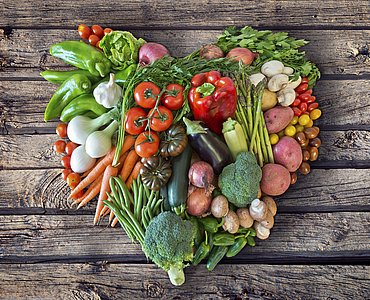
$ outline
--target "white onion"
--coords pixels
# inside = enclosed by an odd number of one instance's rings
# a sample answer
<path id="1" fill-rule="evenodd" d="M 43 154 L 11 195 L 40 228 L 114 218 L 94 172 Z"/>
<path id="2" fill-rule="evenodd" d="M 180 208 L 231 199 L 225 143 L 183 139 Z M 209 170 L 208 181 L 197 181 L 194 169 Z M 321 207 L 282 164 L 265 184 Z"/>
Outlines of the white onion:
<path id="1" fill-rule="evenodd" d="M 96 160 L 95 158 L 91 158 L 86 152 L 85 147 L 84 145 L 81 145 L 75 149 L 72 153 L 70 162 L 72 171 L 78 173 L 83 173 L 88 170 L 92 168 L 95 164 Z"/>

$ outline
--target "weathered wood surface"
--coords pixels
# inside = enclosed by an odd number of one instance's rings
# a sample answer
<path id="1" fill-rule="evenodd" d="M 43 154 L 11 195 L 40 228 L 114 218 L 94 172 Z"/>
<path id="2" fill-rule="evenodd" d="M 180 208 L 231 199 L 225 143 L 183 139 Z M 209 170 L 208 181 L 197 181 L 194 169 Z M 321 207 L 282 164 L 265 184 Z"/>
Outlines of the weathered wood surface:
<path id="1" fill-rule="evenodd" d="M 327 170 L 321 169 L 313 169 L 309 175 L 305 176 L 299 176 L 298 182 L 289 189 L 278 201 L 279 212 L 300 212 L 345 211 L 370 211 L 369 173 L 369 169 L 331 169 Z M 55 170 L 35 169 L 33 170 L 0 170 L 0 196 L 0 214 L 25 213 L 43 214 L 46 213 L 75 213 L 79 214 L 86 213 L 91 213 L 95 206 L 95 200 L 84 210 L 75 211 L 75 209 L 70 209 L 66 199 L 70 191 L 66 184 L 60 177 L 60 170 Z M 33 210 L 26 210 L 29 208 L 33 208 Z M 64 209 L 59 212 L 58 209 Z"/>
<path id="2" fill-rule="evenodd" d="M 132 243 L 120 228 L 113 229 L 108 227 L 104 224 L 98 227 L 92 225 L 93 215 L 50 215 L 46 216 L 38 215 L 1 216 L 2 220 L 0 227 L 0 263 L 23 262 L 31 263 L 47 261 L 82 261 L 91 260 L 98 261 L 102 260 L 115 261 L 136 261 L 145 262 L 146 258 L 138 245 Z M 368 240 L 370 229 L 368 225 L 370 221 L 370 213 L 364 212 L 338 212 L 336 213 L 277 214 L 270 238 L 264 241 L 256 240 L 256 247 L 246 247 L 241 254 L 226 261 L 237 263 L 264 263 L 269 262 L 273 263 L 304 262 L 316 263 L 341 262 L 344 258 L 348 262 L 368 262 L 370 258 L 370 252 Z"/>
<path id="3" fill-rule="evenodd" d="M 276 265 L 255 264 L 238 266 L 232 265 L 220 265 L 213 272 L 209 272 L 202 266 L 186 269 L 186 284 L 181 287 L 173 287 L 169 282 L 166 274 L 152 265 L 103 263 L 97 264 L 52 264 L 44 263 L 36 266 L 22 264 L 0 265 L 0 297 L 5 300 L 12 299 L 24 299 L 25 295 L 33 299 L 124 299 L 137 299 L 150 298 L 173 299 L 267 299 L 369 299 L 370 281 L 365 279 L 369 277 L 370 266 L 348 266 L 334 265 L 330 266 Z M 186 288 L 191 285 L 193 289 Z"/>
<path id="4" fill-rule="evenodd" d="M 230 0 L 220 2 L 203 0 L 191 3 L 183 0 L 178 1 L 158 0 L 148 2 L 136 0 L 123 2 L 115 0 L 107 2 L 94 0 L 89 2 L 89 6 L 83 6 L 78 2 L 71 0 L 64 1 L 56 6 L 54 2 L 38 0 L 30 2 L 26 0 L 15 1 L 5 0 L 3 16 L 0 22 L 0 26 L 21 26 L 46 28 L 74 27 L 76 23 L 84 22 L 90 24 L 95 24 L 97 20 L 96 15 L 91 13 L 90 8 L 94 7 L 94 12 L 98 14 L 102 25 L 121 27 L 121 26 L 170 27 L 190 28 L 195 27 L 223 27 L 231 25 L 243 26 L 247 23 L 251 23 L 255 26 L 272 27 L 293 26 L 291 27 L 301 26 L 362 27 L 368 25 L 369 3 L 365 0 L 353 1 L 343 0 L 337 1 L 333 0 L 327 1 L 314 0 L 309 3 L 293 1 L 254 1 Z"/>
<path id="5" fill-rule="evenodd" d="M 362 30 L 356 31 L 350 30 L 289 30 L 290 35 L 297 38 L 303 38 L 311 42 L 303 48 L 307 52 L 307 57 L 317 63 L 323 75 L 359 75 L 370 74 L 370 58 L 367 46 L 370 30 Z M 77 30 L 52 30 L 48 29 L 40 30 L 14 29 L 10 33 L 0 29 L 0 53 L 4 53 L 0 59 L 0 66 L 6 73 L 0 75 L 4 78 L 12 77 L 17 78 L 41 78 L 34 68 L 43 69 L 55 68 L 64 65 L 61 60 L 51 57 L 48 52 L 49 47 L 55 42 L 78 38 Z M 146 40 L 160 42 L 167 46 L 174 56 L 185 56 L 206 43 L 215 42 L 222 30 L 175 30 L 132 30 L 133 34 Z M 16 70 L 7 71 L 8 68 L 20 68 Z"/>

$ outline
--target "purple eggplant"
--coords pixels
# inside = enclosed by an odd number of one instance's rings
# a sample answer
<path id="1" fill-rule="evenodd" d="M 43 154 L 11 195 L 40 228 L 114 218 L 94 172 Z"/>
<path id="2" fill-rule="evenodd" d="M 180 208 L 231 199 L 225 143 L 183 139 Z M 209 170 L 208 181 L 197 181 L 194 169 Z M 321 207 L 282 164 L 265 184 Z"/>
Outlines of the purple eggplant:
<path id="1" fill-rule="evenodd" d="M 199 121 L 192 121 L 186 118 L 182 118 L 186 126 L 186 127 L 190 145 L 197 153 L 202 160 L 208 162 L 212 166 L 215 173 L 220 174 L 224 167 L 232 163 L 233 159 L 230 151 L 226 144 L 222 140 L 218 135 L 202 125 Z"/>

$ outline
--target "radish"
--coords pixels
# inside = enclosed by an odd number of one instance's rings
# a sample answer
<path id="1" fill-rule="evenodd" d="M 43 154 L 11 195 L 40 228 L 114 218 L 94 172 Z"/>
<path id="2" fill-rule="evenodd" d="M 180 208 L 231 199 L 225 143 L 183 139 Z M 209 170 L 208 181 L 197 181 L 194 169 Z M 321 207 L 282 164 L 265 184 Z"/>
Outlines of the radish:
<path id="1" fill-rule="evenodd" d="M 191 184 L 199 188 L 204 188 L 208 191 L 214 189 L 212 183 L 214 179 L 214 172 L 211 165 L 206 162 L 202 161 L 199 161 L 192 164 L 189 170 L 188 177 Z"/>

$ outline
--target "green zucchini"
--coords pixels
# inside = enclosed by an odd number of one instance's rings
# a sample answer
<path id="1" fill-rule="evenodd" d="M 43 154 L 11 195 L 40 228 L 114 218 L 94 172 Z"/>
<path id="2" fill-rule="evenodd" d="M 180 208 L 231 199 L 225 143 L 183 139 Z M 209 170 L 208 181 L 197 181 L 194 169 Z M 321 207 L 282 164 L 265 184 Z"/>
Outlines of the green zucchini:
<path id="1" fill-rule="evenodd" d="M 182 205 L 186 204 L 188 189 L 188 173 L 190 166 L 192 154 L 192 150 L 189 144 L 188 144 L 183 152 L 178 156 L 173 158 L 172 163 L 172 175 L 167 185 L 167 192 L 168 202 L 171 208 L 173 209 Z"/>

